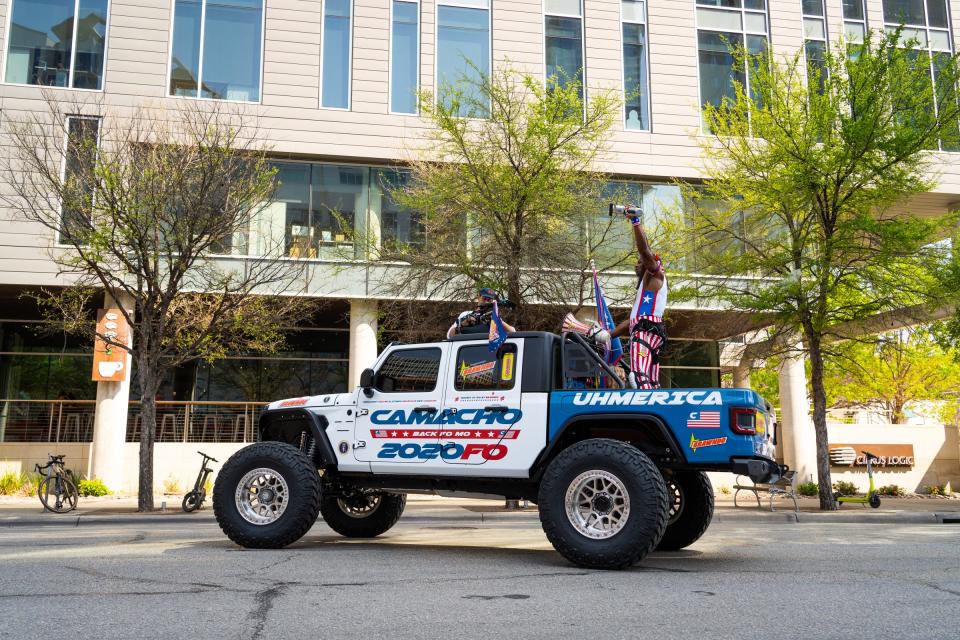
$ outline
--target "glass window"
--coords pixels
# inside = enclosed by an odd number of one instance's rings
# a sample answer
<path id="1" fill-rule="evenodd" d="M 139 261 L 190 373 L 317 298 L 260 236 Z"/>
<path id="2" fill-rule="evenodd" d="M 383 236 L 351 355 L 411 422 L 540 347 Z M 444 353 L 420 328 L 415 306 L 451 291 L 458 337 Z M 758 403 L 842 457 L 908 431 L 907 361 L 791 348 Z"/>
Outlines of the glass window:
<path id="1" fill-rule="evenodd" d="M 350 233 L 358 214 L 365 214 L 367 207 L 367 178 L 369 170 L 365 167 L 338 166 L 332 165 L 313 165 L 311 196 L 311 224 L 314 241 L 320 246 L 350 242 Z"/>
<path id="2" fill-rule="evenodd" d="M 377 373 L 375 386 L 377 390 L 385 393 L 406 392 L 426 392 L 433 391 L 436 387 L 442 351 L 438 348 L 423 348 L 421 349 L 406 349 L 395 351 L 390 354 Z"/>
<path id="3" fill-rule="evenodd" d="M 454 376 L 454 388 L 463 391 L 492 390 L 508 390 L 514 387 L 516 368 L 516 358 L 517 350 L 515 345 L 507 344 L 497 353 L 491 353 L 486 345 L 477 345 L 461 347 L 458 351 Z"/>
<path id="4" fill-rule="evenodd" d="M 628 130 L 646 130 L 650 128 L 646 33 L 644 3 L 626 0 L 622 1 L 622 21 L 625 106 L 625 125 Z"/>
<path id="5" fill-rule="evenodd" d="M 904 29 L 901 37 L 904 42 L 911 41 L 916 59 L 929 65 L 929 72 L 936 94 L 941 97 L 946 95 L 955 96 L 956 88 L 940 86 L 938 68 L 945 56 L 953 55 L 953 45 L 950 31 L 945 29 L 949 24 L 948 6 L 945 0 L 883 0 L 883 6 L 885 27 L 888 32 L 892 32 L 902 24 L 910 25 L 910 28 Z M 954 133 L 956 127 L 951 127 L 951 132 L 940 143 L 940 149 L 951 151 L 960 151 L 960 141 Z M 936 111 L 936 101 L 932 107 Z"/>
<path id="6" fill-rule="evenodd" d="M 448 101 L 450 88 L 458 87 L 472 101 L 480 101 L 476 87 L 490 72 L 490 13 L 488 8 L 471 8 L 440 5 L 437 9 L 437 86 L 441 100 Z M 458 115 L 465 117 L 485 117 L 489 111 L 488 107 L 465 104 L 461 101 Z M 462 84 L 463 78 L 469 81 L 466 85 Z"/>
<path id="7" fill-rule="evenodd" d="M 380 224 L 380 237 L 383 248 L 388 252 L 399 250 L 406 246 L 423 246 L 425 242 L 425 228 L 417 212 L 396 203 L 390 195 L 391 190 L 403 187 L 410 179 L 410 172 L 378 168 L 374 173 L 371 183 L 371 211 L 377 211 L 377 205 L 379 200 Z"/>
<path id="8" fill-rule="evenodd" d="M 264 0 L 176 0 L 170 66 L 169 95 L 253 102 L 259 102 L 260 90 L 263 8 Z"/>
<path id="9" fill-rule="evenodd" d="M 391 50 L 390 73 L 390 111 L 396 113 L 417 113 L 417 99 L 419 68 L 419 2 L 393 0 L 392 7 Z"/>
<path id="10" fill-rule="evenodd" d="M 845 20 L 864 20 L 865 18 L 864 0 L 843 0 L 842 2 L 843 16 Z"/>
<path id="11" fill-rule="evenodd" d="M 547 5 L 547 15 L 545 15 L 545 76 L 563 87 L 572 80 L 580 84 L 579 97 L 583 100 L 583 37 L 581 11 L 579 0 L 572 2 L 555 0 Z M 567 15 L 549 15 L 553 9 Z"/>
<path id="12" fill-rule="evenodd" d="M 739 47 L 745 47 L 748 53 L 760 53 L 767 48 L 767 19 L 765 3 L 760 0 L 748 0 L 742 3 L 738 0 L 697 0 L 697 4 L 715 8 L 697 10 L 699 75 L 701 105 L 720 107 L 725 99 L 734 99 L 737 82 L 749 92 L 750 69 L 736 63 L 732 52 Z"/>
<path id="13" fill-rule="evenodd" d="M 325 0 L 322 42 L 322 80 L 321 107 L 348 109 L 350 96 L 351 38 L 351 0 Z"/>
<path id="14" fill-rule="evenodd" d="M 81 238 L 90 218 L 92 204 L 94 172 L 97 154 L 99 130 L 99 119 L 91 118 L 69 117 L 67 121 L 67 142 L 64 166 L 64 199 L 61 212 L 63 228 L 60 234 L 68 237 L 71 244 Z"/>
<path id="15" fill-rule="evenodd" d="M 802 0 L 803 21 L 805 41 L 804 45 L 808 79 L 808 86 L 816 87 L 818 92 L 822 94 L 825 89 L 825 57 L 827 49 L 827 30 L 823 0 Z"/>
<path id="16" fill-rule="evenodd" d="M 883 8 L 885 21 L 889 23 L 900 23 L 914 25 L 925 25 L 924 0 L 883 0 Z"/>
<path id="17" fill-rule="evenodd" d="M 316 258 L 316 251 L 311 238 L 309 201 L 310 197 L 310 178 L 311 164 L 277 163 L 278 172 L 277 176 L 278 186 L 268 214 L 270 224 L 269 228 L 273 235 L 264 249 L 276 245 L 278 238 L 275 234 L 283 234 L 285 254 L 297 258 Z M 262 255 L 267 252 L 261 252 L 256 255 Z"/>
<path id="18" fill-rule="evenodd" d="M 106 48 L 108 4 L 107 0 L 14 0 L 11 12 L 5 73 L 4 80 L 9 83 L 41 85 L 98 90 L 103 88 L 104 54 Z"/>

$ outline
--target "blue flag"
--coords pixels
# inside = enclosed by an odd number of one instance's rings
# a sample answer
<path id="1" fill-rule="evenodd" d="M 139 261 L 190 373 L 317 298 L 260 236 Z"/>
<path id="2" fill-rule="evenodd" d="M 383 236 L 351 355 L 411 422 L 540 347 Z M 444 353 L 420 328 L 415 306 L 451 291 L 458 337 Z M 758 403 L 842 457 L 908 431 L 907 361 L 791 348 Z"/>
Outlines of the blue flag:
<path id="1" fill-rule="evenodd" d="M 498 306 L 495 299 L 493 302 L 493 308 L 488 339 L 488 348 L 491 353 L 496 352 L 505 342 L 507 338 L 507 331 L 499 314 Z"/>
<path id="2" fill-rule="evenodd" d="M 597 308 L 598 323 L 604 329 L 611 333 L 615 328 L 613 318 L 605 300 L 601 286 L 599 282 L 596 270 L 594 265 L 593 270 L 593 276 L 595 291 L 595 297 Z M 619 362 L 623 355 L 623 348 L 620 338 L 613 338 L 608 345 L 605 345 L 605 361 L 612 366 Z"/>

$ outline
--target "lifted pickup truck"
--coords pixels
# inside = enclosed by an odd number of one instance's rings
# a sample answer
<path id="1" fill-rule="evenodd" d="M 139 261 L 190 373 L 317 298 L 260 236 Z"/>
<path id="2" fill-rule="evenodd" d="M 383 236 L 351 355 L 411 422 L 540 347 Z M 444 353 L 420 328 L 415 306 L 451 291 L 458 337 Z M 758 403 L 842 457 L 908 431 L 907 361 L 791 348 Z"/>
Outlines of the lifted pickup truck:
<path id="1" fill-rule="evenodd" d="M 592 568 L 623 568 L 636 563 L 654 549 L 677 550 L 692 544 L 704 533 L 713 515 L 713 489 L 704 471 L 723 471 L 747 475 L 757 482 L 774 482 L 784 470 L 774 460 L 775 430 L 771 406 L 753 391 L 740 389 L 630 390 L 580 335 L 516 331 L 496 353 L 490 353 L 485 336 L 467 335 L 432 344 L 389 344 L 354 392 L 288 399 L 272 403 L 259 419 L 259 441 L 240 450 L 224 464 L 213 489 L 216 521 L 231 540 L 245 547 L 280 548 L 300 539 L 321 515 L 330 527 L 344 536 L 369 537 L 384 533 L 396 523 L 404 509 L 407 492 L 490 494 L 536 502 L 544 531 L 556 550 L 574 563 Z"/>

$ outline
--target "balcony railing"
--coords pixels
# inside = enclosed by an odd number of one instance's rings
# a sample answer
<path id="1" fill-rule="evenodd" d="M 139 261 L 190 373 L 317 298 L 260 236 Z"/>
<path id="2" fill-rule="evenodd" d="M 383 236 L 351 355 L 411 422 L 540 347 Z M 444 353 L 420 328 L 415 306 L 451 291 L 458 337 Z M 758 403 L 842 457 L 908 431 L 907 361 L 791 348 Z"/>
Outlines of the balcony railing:
<path id="1" fill-rule="evenodd" d="M 157 401 L 157 442 L 171 443 L 220 442 L 254 442 L 257 436 L 256 423 L 266 404 L 261 402 L 203 402 Z M 92 441 L 95 409 L 95 400 L 36 400 L 0 399 L 0 442 L 38 442 L 83 443 Z M 126 442 L 139 442 L 142 422 L 139 401 L 130 401 L 126 429 Z"/>

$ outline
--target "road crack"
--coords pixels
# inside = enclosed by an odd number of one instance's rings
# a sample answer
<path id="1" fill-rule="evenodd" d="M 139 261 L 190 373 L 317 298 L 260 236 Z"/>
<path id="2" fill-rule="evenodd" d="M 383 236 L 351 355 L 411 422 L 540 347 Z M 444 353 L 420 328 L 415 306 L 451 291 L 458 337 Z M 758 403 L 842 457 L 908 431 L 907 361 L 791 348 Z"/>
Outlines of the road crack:
<path id="1" fill-rule="evenodd" d="M 247 616 L 248 623 L 252 625 L 252 632 L 248 639 L 252 640 L 259 640 L 264 637 L 264 632 L 268 615 L 276 599 L 286 591 L 287 584 L 275 584 L 274 586 L 257 592 L 254 596 L 255 607 Z"/>

